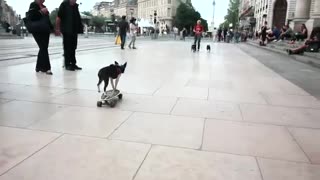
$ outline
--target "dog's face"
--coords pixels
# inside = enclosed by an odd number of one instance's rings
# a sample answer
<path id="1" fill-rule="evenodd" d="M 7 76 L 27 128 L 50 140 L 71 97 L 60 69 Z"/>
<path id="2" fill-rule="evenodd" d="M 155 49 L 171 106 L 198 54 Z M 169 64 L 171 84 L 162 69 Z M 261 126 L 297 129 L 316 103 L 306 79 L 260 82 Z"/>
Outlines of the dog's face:
<path id="1" fill-rule="evenodd" d="M 127 65 L 127 61 L 125 64 L 121 65 L 118 65 L 120 64 L 116 61 L 115 60 L 115 65 L 119 67 L 121 71 L 121 73 L 124 73 Z"/>

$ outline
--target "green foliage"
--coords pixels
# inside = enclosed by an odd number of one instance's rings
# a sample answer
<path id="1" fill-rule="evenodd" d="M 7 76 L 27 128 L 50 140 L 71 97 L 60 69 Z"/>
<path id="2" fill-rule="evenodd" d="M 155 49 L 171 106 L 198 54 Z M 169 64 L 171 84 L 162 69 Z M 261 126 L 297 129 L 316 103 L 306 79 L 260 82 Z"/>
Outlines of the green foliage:
<path id="1" fill-rule="evenodd" d="M 229 25 L 232 24 L 232 27 L 235 28 L 238 26 L 239 20 L 239 10 L 240 0 L 230 0 L 228 12 L 226 16 L 225 17 L 225 22 L 224 22 L 221 24 L 220 25 L 221 28 L 229 28 Z"/>
<path id="2" fill-rule="evenodd" d="M 180 30 L 184 28 L 184 27 L 187 29 L 194 28 L 192 27 L 196 24 L 197 20 L 201 20 L 204 27 L 207 32 L 208 28 L 208 24 L 206 20 L 202 19 L 200 13 L 195 10 L 190 1 L 186 3 L 180 3 L 179 7 L 177 8 L 177 12 L 175 17 L 174 18 L 174 25 L 178 27 Z"/>
<path id="3" fill-rule="evenodd" d="M 58 10 L 60 9 L 57 8 L 55 9 L 51 12 L 49 17 L 51 22 L 55 28 L 56 21 L 56 18 L 58 14 Z"/>
<path id="4" fill-rule="evenodd" d="M 81 13 L 87 16 L 91 16 L 92 17 L 93 16 L 91 12 L 87 11 L 85 11 Z"/>

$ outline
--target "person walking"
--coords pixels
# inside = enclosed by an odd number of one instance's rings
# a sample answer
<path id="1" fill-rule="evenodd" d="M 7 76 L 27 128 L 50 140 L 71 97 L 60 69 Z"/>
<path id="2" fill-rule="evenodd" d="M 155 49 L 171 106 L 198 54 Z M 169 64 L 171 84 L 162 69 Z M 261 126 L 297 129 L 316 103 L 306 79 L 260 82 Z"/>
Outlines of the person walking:
<path id="1" fill-rule="evenodd" d="M 267 31 L 268 29 L 267 24 L 268 24 L 266 20 L 264 24 L 261 28 L 261 40 L 259 44 L 261 45 L 259 46 L 265 46 L 266 45 L 265 42 L 267 38 Z"/>
<path id="2" fill-rule="evenodd" d="M 131 40 L 128 47 L 131 49 L 131 45 L 132 45 L 132 48 L 135 49 L 136 49 L 135 45 L 137 34 L 137 28 L 138 28 L 136 24 L 136 19 L 133 17 L 130 21 L 130 32 Z"/>
<path id="3" fill-rule="evenodd" d="M 48 75 L 52 75 L 51 66 L 49 57 L 48 50 L 50 35 L 50 30 L 46 31 L 48 32 L 42 31 L 44 32 L 34 32 L 32 33 L 35 40 L 39 48 L 39 52 L 38 53 L 36 67 L 35 71 L 38 72 L 43 72 L 47 74 Z M 42 24 L 45 26 L 49 26 L 52 31 L 53 27 L 50 21 L 49 17 L 49 13 L 46 7 L 43 3 L 46 1 L 44 0 L 36 0 L 30 4 L 30 7 L 28 13 L 28 18 L 32 21 L 39 21 L 43 18 L 47 18 L 47 21 L 44 21 L 49 24 Z"/>
<path id="4" fill-rule="evenodd" d="M 64 60 L 66 70 L 70 71 L 81 70 L 83 69 L 77 65 L 76 56 L 76 52 L 78 41 L 78 34 L 82 34 L 83 32 L 83 25 L 81 21 L 81 17 L 79 11 L 79 5 L 75 2 L 78 0 L 64 0 L 61 4 L 59 8 L 58 13 L 56 20 L 56 35 L 63 35 Z"/>
<path id="5" fill-rule="evenodd" d="M 197 47 L 198 52 L 200 50 L 200 46 L 202 35 L 202 34 L 204 30 L 203 26 L 201 24 L 201 20 L 198 20 L 197 23 L 194 28 L 193 31 L 195 34 L 194 46 L 195 45 L 199 44 L 198 45 L 198 49 Z"/>
<path id="6" fill-rule="evenodd" d="M 119 33 L 121 40 L 121 49 L 124 50 L 124 47 L 125 45 L 127 32 L 129 31 L 129 25 L 127 21 L 126 20 L 126 16 L 122 16 L 122 20 L 120 21 L 118 25 L 119 29 Z"/>

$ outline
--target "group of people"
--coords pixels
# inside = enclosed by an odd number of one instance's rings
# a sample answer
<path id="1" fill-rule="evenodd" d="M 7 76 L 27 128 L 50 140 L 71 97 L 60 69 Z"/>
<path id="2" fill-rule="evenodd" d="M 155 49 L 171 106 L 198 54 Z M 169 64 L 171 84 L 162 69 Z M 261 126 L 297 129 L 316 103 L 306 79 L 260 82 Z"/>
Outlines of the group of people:
<path id="1" fill-rule="evenodd" d="M 320 27 L 316 27 L 312 30 L 309 40 L 308 37 L 309 37 L 308 30 L 305 24 L 300 25 L 300 29 L 298 32 L 294 32 L 288 25 L 284 25 L 280 31 L 276 26 L 271 30 L 267 28 L 267 22 L 265 22 L 263 26 L 261 28 L 260 37 L 260 45 L 262 46 L 266 46 L 265 42 L 277 42 L 282 41 L 285 39 L 289 40 L 288 44 L 293 44 L 298 40 L 305 40 L 304 44 L 301 46 L 297 48 L 293 49 L 287 49 L 287 51 L 289 55 L 294 54 L 303 54 L 305 50 L 306 51 L 319 51 L 320 47 Z"/>
<path id="2" fill-rule="evenodd" d="M 33 22 L 37 22 L 43 26 L 49 26 L 49 31 L 45 28 L 41 28 L 32 32 L 34 38 L 39 47 L 39 49 L 35 71 L 38 72 L 43 72 L 48 75 L 52 75 L 51 67 L 50 63 L 48 50 L 50 35 L 53 31 L 58 36 L 62 34 L 63 38 L 64 59 L 64 63 L 65 69 L 69 71 L 82 70 L 82 68 L 77 65 L 76 56 L 76 52 L 78 40 L 78 34 L 83 33 L 83 27 L 79 11 L 78 4 L 75 2 L 78 0 L 64 0 L 61 4 L 59 8 L 58 13 L 56 20 L 56 28 L 55 30 L 49 19 L 49 12 L 44 4 L 45 0 L 34 0 L 30 5 L 29 9 L 27 13 L 27 18 Z M 45 21 L 42 20 L 45 19 Z"/>
<path id="3" fill-rule="evenodd" d="M 38 72 L 42 72 L 48 75 L 52 75 L 50 60 L 48 50 L 50 35 L 54 31 L 56 36 L 62 35 L 63 39 L 64 61 L 64 65 L 65 69 L 69 71 L 82 70 L 82 68 L 77 65 L 76 55 L 76 51 L 78 42 L 78 34 L 82 34 L 84 28 L 82 23 L 78 5 L 76 0 L 64 0 L 59 7 L 57 16 L 56 20 L 55 29 L 50 21 L 49 14 L 48 10 L 44 4 L 45 0 L 34 0 L 30 5 L 27 15 L 28 20 L 39 24 L 42 26 L 47 26 L 50 28 L 40 28 L 32 31 L 33 36 L 39 48 L 39 49 L 35 71 Z M 136 19 L 132 18 L 130 21 L 130 25 L 126 20 L 126 16 L 122 16 L 122 21 L 118 25 L 118 32 L 121 39 L 121 49 L 124 49 L 126 38 L 128 32 L 130 33 L 131 41 L 128 47 L 134 49 L 136 49 L 135 43 L 138 30 L 138 26 L 136 24 Z"/>
<path id="4" fill-rule="evenodd" d="M 308 30 L 305 24 L 302 24 L 299 31 L 298 32 L 294 32 L 289 26 L 290 25 L 285 25 L 279 30 L 275 25 L 272 30 L 268 28 L 268 24 L 266 21 L 261 28 L 260 34 L 258 31 L 256 34 L 257 37 L 260 37 L 260 45 L 264 46 L 267 44 L 265 43 L 276 42 L 280 42 L 286 39 L 290 40 L 290 42 L 288 43 L 292 44 L 296 42 L 298 39 L 298 41 L 307 39 L 308 35 Z"/>

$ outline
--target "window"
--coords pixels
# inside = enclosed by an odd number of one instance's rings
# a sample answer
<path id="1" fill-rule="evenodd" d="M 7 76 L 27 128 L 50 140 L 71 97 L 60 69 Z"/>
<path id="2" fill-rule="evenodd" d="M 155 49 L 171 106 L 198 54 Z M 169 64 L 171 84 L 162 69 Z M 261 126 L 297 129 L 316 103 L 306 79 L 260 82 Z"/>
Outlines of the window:
<path id="1" fill-rule="evenodd" d="M 167 16 L 170 17 L 171 17 L 171 8 L 168 8 L 167 11 Z"/>
<path id="2" fill-rule="evenodd" d="M 171 0 L 168 0 L 168 4 L 171 4 Z"/>

